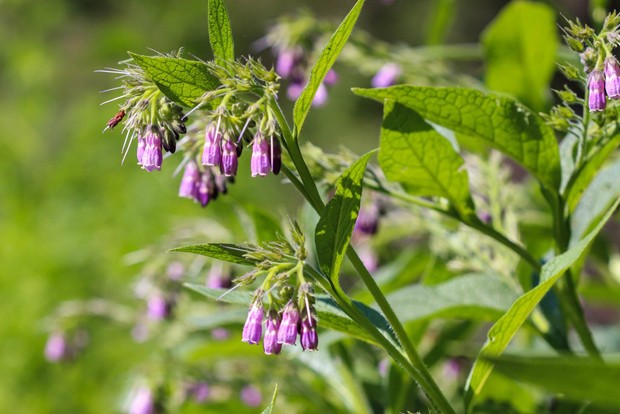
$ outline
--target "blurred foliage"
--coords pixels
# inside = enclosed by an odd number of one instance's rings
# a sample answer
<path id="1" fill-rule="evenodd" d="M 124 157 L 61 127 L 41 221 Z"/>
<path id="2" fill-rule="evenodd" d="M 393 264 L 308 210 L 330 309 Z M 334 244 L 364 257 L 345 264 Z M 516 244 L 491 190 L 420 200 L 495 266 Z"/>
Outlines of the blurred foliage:
<path id="1" fill-rule="evenodd" d="M 114 84 L 111 78 L 93 72 L 127 58 L 124 51 L 147 52 L 149 47 L 163 52 L 184 46 L 189 53 L 208 59 L 205 0 L 164 1 L 112 0 L 0 0 L 0 134 L 2 145 L 0 173 L 4 178 L 0 186 L 0 313 L 3 317 L 0 323 L 0 412 L 27 413 L 106 413 L 118 410 L 129 380 L 126 366 L 139 363 L 148 353 L 148 344 L 134 344 L 128 331 L 101 323 L 94 324 L 85 353 L 74 363 L 50 365 L 42 358 L 46 334 L 44 318 L 61 301 L 74 298 L 109 297 L 133 305 L 129 286 L 135 269 L 124 265 L 123 256 L 159 239 L 179 218 L 202 214 L 213 218 L 237 203 L 252 200 L 273 210 L 293 209 L 298 198 L 290 188 L 274 187 L 279 179 L 259 180 L 239 179 L 227 198 L 202 211 L 195 204 L 175 197 L 179 178 L 172 177 L 172 162 L 161 173 L 146 174 L 129 161 L 120 167 L 122 138 L 118 131 L 101 135 L 105 122 L 116 112 L 114 104 L 99 106 L 107 97 L 98 93 Z M 315 143 L 334 148 L 341 142 L 355 142 L 358 154 L 376 145 L 380 114 L 373 105 L 351 97 L 350 86 L 368 86 L 368 79 L 343 75 L 341 84 L 332 90 L 328 109 L 311 113 L 305 127 Z M 284 12 L 292 12 L 305 5 L 325 16 L 343 16 L 351 3 L 324 0 L 303 2 L 228 0 L 239 54 L 252 53 L 252 44 L 264 34 L 268 25 Z M 369 0 L 362 16 L 361 26 L 383 39 L 419 44 L 428 36 L 423 25 L 412 24 L 412 19 L 432 12 L 429 2 L 396 1 L 391 7 Z M 464 1 L 456 2 L 456 20 L 447 33 L 447 41 L 474 42 L 505 2 L 477 0 L 475 7 Z M 570 17 L 577 11 L 568 2 L 557 6 Z M 262 58 L 268 63 L 273 58 L 267 51 Z"/>

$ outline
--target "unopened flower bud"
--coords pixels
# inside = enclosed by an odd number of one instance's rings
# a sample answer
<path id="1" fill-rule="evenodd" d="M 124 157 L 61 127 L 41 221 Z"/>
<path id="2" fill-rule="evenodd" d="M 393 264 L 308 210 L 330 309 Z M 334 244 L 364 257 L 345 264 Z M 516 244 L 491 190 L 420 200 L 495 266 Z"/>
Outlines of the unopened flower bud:
<path id="1" fill-rule="evenodd" d="M 616 99 L 620 98 L 620 67 L 617 60 L 611 56 L 605 60 L 605 66 L 604 70 L 605 76 L 605 89 L 608 96 L 612 99 Z"/>
<path id="2" fill-rule="evenodd" d="M 260 341 L 262 333 L 262 326 L 263 310 L 262 306 L 259 302 L 255 302 L 252 306 L 248 314 L 248 316 L 243 329 L 242 337 L 242 341 L 251 344 L 258 344 Z"/>
<path id="3" fill-rule="evenodd" d="M 602 111 L 606 108 L 605 87 L 605 81 L 603 73 L 599 70 L 595 70 L 590 73 L 588 78 L 588 82 L 589 98 L 588 102 L 590 111 Z"/>
<path id="4" fill-rule="evenodd" d="M 272 172 L 276 175 L 278 175 L 281 169 L 282 161 L 282 149 L 278 137 L 271 137 L 271 150 L 270 155 Z"/>
<path id="5" fill-rule="evenodd" d="M 162 142 L 162 146 L 164 150 L 173 154 L 176 150 L 176 143 L 180 135 L 176 132 L 168 129 L 164 129 L 163 137 Z"/>

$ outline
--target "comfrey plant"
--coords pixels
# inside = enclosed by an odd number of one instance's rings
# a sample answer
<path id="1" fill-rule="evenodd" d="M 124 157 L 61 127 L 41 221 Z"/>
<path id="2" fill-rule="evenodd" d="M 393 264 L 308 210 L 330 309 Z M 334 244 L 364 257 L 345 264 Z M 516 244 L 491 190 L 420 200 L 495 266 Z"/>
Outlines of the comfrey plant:
<path id="1" fill-rule="evenodd" d="M 122 124 L 127 137 L 124 152 L 136 141 L 138 163 L 146 171 L 162 170 L 163 152 L 181 152 L 183 173 L 179 194 L 205 206 L 233 182 L 245 146 L 251 148 L 250 167 L 252 177 L 283 173 L 319 218 L 313 224 L 291 222 L 289 235 L 270 242 L 193 244 L 175 249 L 251 269 L 234 280 L 235 288 L 187 285 L 208 298 L 244 304 L 249 308 L 237 338 L 250 345 L 261 344 L 265 355 L 286 354 L 303 361 L 328 355 L 328 365 L 342 366 L 343 375 L 323 374 L 351 403 L 341 411 L 372 412 L 374 407 L 397 413 L 406 409 L 445 413 L 497 410 L 504 403 L 526 412 L 556 412 L 550 407 L 561 406 L 568 412 L 588 412 L 589 407 L 620 407 L 620 400 L 608 385 L 617 383 L 619 366 L 608 360 L 584 312 L 585 287 L 595 284 L 585 266 L 586 255 L 619 204 L 618 163 L 611 160 L 620 139 L 616 98 L 620 97 L 619 66 L 613 52 L 618 43 L 620 18 L 612 12 L 597 30 L 576 21 L 564 28 L 566 42 L 581 58 L 559 65 L 569 82 L 585 88 L 573 91 L 568 86 L 557 92 L 561 103 L 542 116 L 508 94 L 538 109 L 547 105 L 548 85 L 556 67 L 556 52 L 569 57 L 570 50 L 559 46 L 554 13 L 542 3 L 512 2 L 483 34 L 483 53 L 455 47 L 438 54 L 438 48 L 390 48 L 364 35 L 351 34 L 365 2 L 358 0 L 313 59 L 303 48 L 326 27 L 307 17 L 279 24 L 262 42 L 276 50 L 275 71 L 252 58 L 235 58 L 231 26 L 223 0 L 209 0 L 209 37 L 214 56 L 213 61 L 187 60 L 179 54 L 147 56 L 132 54 L 122 69 L 105 71 L 120 75 L 122 104 L 107 128 Z M 325 86 L 335 80 L 334 64 L 340 55 L 345 63 L 360 57 L 359 69 L 376 88 L 353 88 L 353 94 L 379 102 L 383 107 L 379 149 L 358 157 L 349 151 L 333 156 L 304 143 L 304 123 L 312 106 L 325 103 Z M 480 90 L 481 83 L 468 75 L 453 75 L 445 61 L 474 55 L 488 63 L 486 87 L 503 95 Z M 545 397 L 528 395 L 528 404 L 513 396 L 498 396 L 496 370 L 517 389 L 523 381 L 547 390 Z M 388 391 L 378 398 L 354 372 L 368 360 L 376 364 L 388 357 L 394 362 L 377 371 L 377 380 Z M 147 312 L 153 320 L 169 319 L 177 297 L 156 289 L 147 300 Z M 290 121 L 280 106 L 280 76 L 290 79 L 288 95 L 295 101 Z M 415 79 L 420 56 L 437 62 L 417 86 L 398 82 Z M 135 406 L 153 407 L 152 388 L 138 388 Z M 55 335 L 50 340 L 49 359 L 62 359 L 63 348 Z M 482 345 L 476 341 L 480 320 L 493 322 Z M 611 269 L 599 264 L 596 270 L 617 290 Z M 545 348 L 547 356 L 531 357 L 532 350 Z M 523 21 L 531 22 L 535 35 L 523 30 Z M 461 318 L 465 321 L 439 323 L 439 318 Z M 515 78 L 524 82 L 507 82 L 506 67 Z M 503 355 L 512 340 L 515 356 Z M 299 338 L 300 349 L 317 351 L 308 354 L 294 351 Z M 445 363 L 444 377 L 434 366 L 439 362 Z M 359 257 L 369 247 L 374 256 Z M 457 349 L 454 343 L 468 343 L 464 350 Z M 449 86 L 455 82 L 477 88 Z M 351 337 L 362 341 L 353 343 L 342 340 Z M 378 166 L 369 161 L 376 153 Z M 616 352 L 616 344 L 604 348 Z"/>

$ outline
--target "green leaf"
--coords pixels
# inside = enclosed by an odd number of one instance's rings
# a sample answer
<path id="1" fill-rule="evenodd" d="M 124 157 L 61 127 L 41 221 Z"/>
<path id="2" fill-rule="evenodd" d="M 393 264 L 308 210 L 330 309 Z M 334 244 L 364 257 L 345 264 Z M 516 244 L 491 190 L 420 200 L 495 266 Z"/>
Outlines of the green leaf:
<path id="1" fill-rule="evenodd" d="M 358 0 L 346 17 L 324 47 L 317 61 L 314 65 L 311 71 L 308 83 L 295 103 L 293 113 L 295 129 L 295 136 L 298 136 L 310 108 L 315 95 L 325 76 L 336 60 L 342 49 L 346 43 L 355 25 L 364 4 L 364 0 Z"/>
<path id="2" fill-rule="evenodd" d="M 609 157 L 620 144 L 620 134 L 614 136 L 606 143 L 590 158 L 583 165 L 575 174 L 571 181 L 568 183 L 566 192 L 567 204 L 570 211 L 573 212 L 587 187 L 588 187 L 601 167 Z"/>
<path id="3" fill-rule="evenodd" d="M 555 12 L 551 7 L 543 3 L 526 1 L 514 1 L 507 5 L 483 33 L 482 42 L 484 48 L 486 68 L 486 84 L 489 89 L 510 94 L 535 110 L 544 110 L 549 99 L 548 86 L 554 72 L 556 53 L 559 44 Z"/>
<path id="4" fill-rule="evenodd" d="M 488 95 L 474 89 L 450 87 L 430 87 L 401 85 L 378 89 L 352 89 L 356 94 L 383 102 L 386 99 L 393 100 L 415 111 L 428 121 L 477 139 L 494 148 L 512 157 L 535 175 L 546 188 L 556 191 L 560 186 L 560 167 L 558 147 L 554 133 L 537 114 L 513 100 L 502 96 Z"/>
<path id="5" fill-rule="evenodd" d="M 252 261 L 247 259 L 243 256 L 252 251 L 247 248 L 239 245 L 219 243 L 212 243 L 210 244 L 194 245 L 178 247 L 170 250 L 172 252 L 186 252 L 206 256 L 215 259 L 237 264 L 252 266 L 256 264 Z"/>
<path id="6" fill-rule="evenodd" d="M 432 286 L 426 286 L 418 284 L 405 287 L 387 296 L 388 301 L 402 322 L 407 322 L 452 317 L 470 319 L 497 320 L 508 309 L 517 296 L 514 290 L 504 282 L 497 275 L 473 274 L 468 274 L 453 279 L 441 284 Z"/>
<path id="7" fill-rule="evenodd" d="M 333 300 L 327 296 L 323 295 L 316 295 L 315 310 L 316 308 L 320 326 L 326 328 L 345 333 L 350 336 L 370 343 L 375 344 L 374 339 L 363 330 L 343 312 Z M 216 301 L 249 307 L 252 300 L 252 294 L 246 291 L 217 289 L 209 288 L 203 285 L 193 284 L 185 284 L 186 287 L 206 297 Z M 353 302 L 358 308 L 387 337 L 394 340 L 393 334 L 383 316 L 375 310 L 359 302 Z"/>
<path id="8" fill-rule="evenodd" d="M 271 414 L 275 405 L 276 400 L 277 396 L 278 388 L 277 384 L 276 384 L 271 401 L 269 405 L 260 413 L 263 414 Z"/>
<path id="9" fill-rule="evenodd" d="M 234 46 L 232 32 L 228 13 L 224 4 L 223 0 L 209 0 L 208 5 L 209 39 L 216 63 L 220 64 L 234 60 Z"/>
<path id="10" fill-rule="evenodd" d="M 583 194 L 580 201 L 571 217 L 571 236 L 570 245 L 575 245 L 600 218 L 609 207 L 615 201 L 620 197 L 620 180 L 617 179 L 620 175 L 620 160 L 616 160 L 597 175 Z"/>
<path id="11" fill-rule="evenodd" d="M 343 172 L 336 184 L 336 193 L 324 209 L 315 230 L 315 243 L 321 271 L 338 285 L 338 276 L 353 230 L 359 211 L 362 188 L 362 182 L 367 163 L 374 150 L 364 155 Z"/>
<path id="12" fill-rule="evenodd" d="M 276 218 L 266 211 L 256 206 L 248 204 L 241 209 L 240 207 L 237 211 L 237 215 L 242 226 L 245 229 L 248 239 L 258 243 L 263 242 L 270 242 L 277 238 L 277 234 L 284 234 L 282 228 L 281 224 Z"/>
<path id="13" fill-rule="evenodd" d="M 158 86 L 162 93 L 175 102 L 188 107 L 192 107 L 196 104 L 196 100 L 202 96 L 205 92 L 215 89 L 219 86 L 219 81 L 209 70 L 206 64 L 199 61 L 161 56 L 152 57 L 134 54 L 130 52 L 130 54 L 136 64 L 142 68 L 153 82 Z"/>
<path id="14" fill-rule="evenodd" d="M 518 298 L 511 307 L 491 328 L 488 333 L 488 340 L 480 351 L 478 357 L 473 366 L 466 384 L 466 405 L 470 404 L 475 397 L 479 395 L 492 371 L 493 365 L 488 361 L 488 357 L 495 357 L 501 355 L 512 339 L 534 309 L 559 278 L 563 275 L 568 268 L 580 258 L 603 227 L 617 206 L 620 200 L 618 200 L 607 212 L 605 216 L 589 234 L 574 247 L 551 260 L 543 266 L 540 278 L 540 284 Z"/>
<path id="15" fill-rule="evenodd" d="M 409 193 L 422 196 L 438 196 L 447 198 L 455 209 L 464 217 L 474 214 L 474 206 L 470 195 L 467 170 L 463 167 L 464 161 L 448 140 L 436 131 L 415 112 L 400 104 L 389 101 L 385 101 L 384 116 L 381 132 L 381 138 L 380 149 L 378 157 L 381 167 L 389 180 L 400 182 Z"/>
<path id="16" fill-rule="evenodd" d="M 490 358 L 489 362 L 493 363 L 498 371 L 521 382 L 537 385 L 549 392 L 561 394 L 566 398 L 571 400 L 588 401 L 606 406 L 620 408 L 620 394 L 617 389 L 620 382 L 620 364 L 604 363 L 600 361 L 588 358 L 564 357 L 533 357 L 503 356 L 499 358 Z"/>

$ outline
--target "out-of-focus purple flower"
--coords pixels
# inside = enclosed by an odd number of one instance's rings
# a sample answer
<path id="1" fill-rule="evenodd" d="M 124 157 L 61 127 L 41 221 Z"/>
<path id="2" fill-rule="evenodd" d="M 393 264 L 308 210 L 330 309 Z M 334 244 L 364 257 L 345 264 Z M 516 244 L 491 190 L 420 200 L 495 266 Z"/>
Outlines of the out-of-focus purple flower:
<path id="1" fill-rule="evenodd" d="M 214 121 L 207 126 L 205 134 L 205 144 L 203 149 L 202 160 L 202 164 L 206 166 L 219 166 L 221 162 L 221 158 L 222 154 L 221 146 L 222 134 L 217 130 L 217 126 Z"/>
<path id="2" fill-rule="evenodd" d="M 390 365 L 390 360 L 386 358 L 380 360 L 377 367 L 379 373 L 381 377 L 386 377 L 387 373 L 388 373 L 388 369 Z"/>
<path id="3" fill-rule="evenodd" d="M 306 315 L 302 318 L 301 325 L 300 342 L 303 350 L 310 350 L 310 351 L 318 349 L 318 336 L 316 330 L 316 321 L 311 313 L 310 315 Z"/>
<path id="4" fill-rule="evenodd" d="M 183 175 L 179 189 L 178 195 L 184 198 L 195 199 L 197 195 L 198 187 L 201 175 L 197 164 L 194 160 L 190 160 L 187 164 Z"/>
<path id="5" fill-rule="evenodd" d="M 158 127 L 153 125 L 147 128 L 144 138 L 146 144 L 142 155 L 141 162 L 143 168 L 148 172 L 155 170 L 161 170 L 163 158 L 162 151 L 162 144 L 161 133 Z"/>
<path id="6" fill-rule="evenodd" d="M 223 175 L 228 176 L 235 176 L 237 172 L 238 164 L 238 160 L 237 147 L 232 139 L 225 139 L 222 146 L 222 157 L 220 165 L 220 170 Z"/>
<path id="7" fill-rule="evenodd" d="M 331 86 L 337 83 L 339 77 L 336 71 L 332 69 L 330 69 L 325 76 L 323 82 L 327 85 Z"/>
<path id="8" fill-rule="evenodd" d="M 287 96 L 291 101 L 295 101 L 301 94 L 304 88 L 305 88 L 305 83 L 300 79 L 298 80 L 293 80 L 289 85 L 287 89 Z"/>
<path id="9" fill-rule="evenodd" d="M 129 404 L 128 411 L 129 414 L 155 414 L 155 401 L 154 396 L 152 391 L 149 387 L 145 386 L 140 386 L 134 393 Z"/>
<path id="10" fill-rule="evenodd" d="M 259 407 L 262 401 L 262 397 L 260 391 L 255 387 L 251 385 L 247 385 L 242 388 L 240 393 L 241 399 L 246 406 L 253 407 Z"/>
<path id="11" fill-rule="evenodd" d="M 258 344 L 260 341 L 262 333 L 262 328 L 263 310 L 262 306 L 259 302 L 255 302 L 252 306 L 248 314 L 248 316 L 243 329 L 242 337 L 242 341 L 251 344 Z"/>
<path id="12" fill-rule="evenodd" d="M 166 273 L 169 279 L 173 281 L 178 281 L 182 279 L 184 272 L 184 267 L 183 263 L 177 261 L 173 262 L 172 262 L 167 266 Z"/>
<path id="13" fill-rule="evenodd" d="M 616 99 L 620 98 L 620 66 L 614 56 L 609 56 L 605 61 L 605 66 L 604 70 L 605 78 L 605 89 L 608 96 L 612 99 Z"/>
<path id="14" fill-rule="evenodd" d="M 277 338 L 278 332 L 280 325 L 280 318 L 275 312 L 270 314 L 267 320 L 266 325 L 266 330 L 263 341 L 264 349 L 265 354 L 269 355 L 276 354 L 276 355 L 280 353 L 282 348 L 282 344 L 277 342 Z"/>
<path id="15" fill-rule="evenodd" d="M 195 199 L 203 208 L 208 204 L 212 197 L 214 193 L 215 188 L 214 187 L 215 185 L 211 171 L 206 171 L 201 174 L 198 184 Z"/>
<path id="16" fill-rule="evenodd" d="M 275 69 L 277 74 L 284 78 L 289 77 L 292 73 L 299 60 L 299 53 L 293 49 L 284 49 L 279 52 L 276 62 L 276 66 Z"/>
<path id="17" fill-rule="evenodd" d="M 378 230 L 380 211 L 378 206 L 375 202 L 367 205 L 360 208 L 358 216 L 355 224 L 354 231 L 359 234 L 366 235 L 372 235 L 376 234 Z"/>
<path id="18" fill-rule="evenodd" d="M 189 396 L 191 396 L 196 403 L 203 403 L 207 401 L 210 395 L 210 388 L 208 384 L 204 381 L 200 381 L 192 384 L 189 386 L 187 392 Z"/>
<path id="19" fill-rule="evenodd" d="M 285 307 L 282 313 L 282 319 L 277 336 L 277 342 L 281 344 L 295 345 L 298 331 L 298 327 L 300 316 L 296 305 L 291 300 Z"/>
<path id="20" fill-rule="evenodd" d="M 603 73 L 599 70 L 593 70 L 588 77 L 589 101 L 588 99 L 589 107 L 589 111 L 602 111 L 606 108 L 605 87 L 605 81 Z"/>
<path id="21" fill-rule="evenodd" d="M 155 320 L 161 320 L 165 319 L 169 317 L 171 313 L 172 307 L 171 303 L 160 293 L 152 294 L 148 299 L 147 304 L 147 314 L 150 319 Z"/>
<path id="22" fill-rule="evenodd" d="M 325 105 L 328 99 L 328 92 L 326 87 L 324 83 L 321 83 L 318 88 L 312 102 L 312 106 L 317 107 L 319 107 Z"/>
<path id="23" fill-rule="evenodd" d="M 251 173 L 252 177 L 261 176 L 266 176 L 271 169 L 270 154 L 270 146 L 268 141 L 261 132 L 258 132 L 254 138 L 252 149 L 251 164 Z"/>
<path id="24" fill-rule="evenodd" d="M 364 243 L 358 248 L 358 252 L 360 259 L 368 271 L 371 273 L 375 272 L 379 266 L 379 260 L 376 253 L 372 247 L 369 243 Z"/>
<path id="25" fill-rule="evenodd" d="M 402 71 L 400 65 L 393 63 L 387 63 L 379 69 L 371 81 L 372 86 L 376 88 L 387 87 L 393 85 L 401 74 Z"/>
<path id="26" fill-rule="evenodd" d="M 211 331 L 211 335 L 213 339 L 220 341 L 228 339 L 230 337 L 230 333 L 227 329 L 223 328 L 216 328 Z"/>
<path id="27" fill-rule="evenodd" d="M 208 274 L 206 286 L 210 288 L 215 289 L 226 289 L 232 287 L 232 282 L 229 274 L 219 265 L 213 265 L 210 269 Z"/>
<path id="28" fill-rule="evenodd" d="M 64 334 L 59 332 L 53 332 L 49 337 L 46 343 L 44 354 L 47 361 L 52 362 L 59 362 L 65 360 L 70 357 L 71 351 L 66 338 Z"/>

